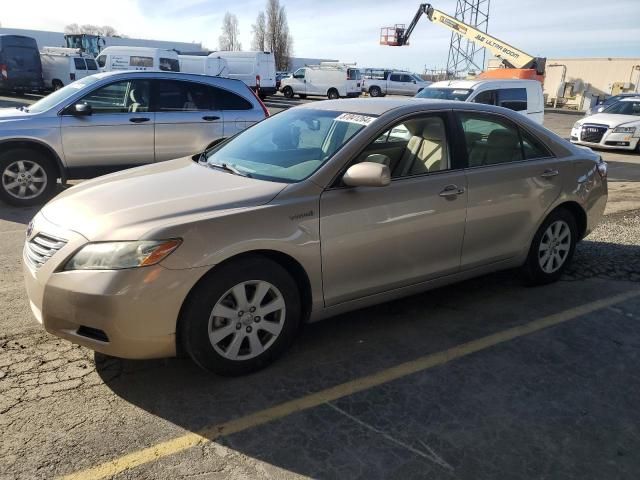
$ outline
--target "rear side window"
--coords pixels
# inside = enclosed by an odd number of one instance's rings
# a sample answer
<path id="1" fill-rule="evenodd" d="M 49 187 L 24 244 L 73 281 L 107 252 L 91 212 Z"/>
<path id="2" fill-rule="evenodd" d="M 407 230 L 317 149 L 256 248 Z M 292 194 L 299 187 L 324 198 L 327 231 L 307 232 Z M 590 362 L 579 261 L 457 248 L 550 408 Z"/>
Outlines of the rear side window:
<path id="1" fill-rule="evenodd" d="M 496 105 L 496 90 L 488 90 L 478 93 L 473 100 L 474 103 L 478 103 L 490 105 Z"/>
<path id="2" fill-rule="evenodd" d="M 77 70 L 86 70 L 87 68 L 85 62 L 83 58 L 74 58 L 74 63 L 76 71 Z"/>
<path id="3" fill-rule="evenodd" d="M 98 66 L 101 68 L 105 67 L 106 61 L 106 55 L 100 55 L 96 60 Z"/>
<path id="4" fill-rule="evenodd" d="M 497 90 L 497 105 L 516 111 L 522 111 L 527 109 L 527 95 L 526 88 L 508 88 L 506 89 L 501 89 Z"/>
<path id="5" fill-rule="evenodd" d="M 129 65 L 133 67 L 153 67 L 153 58 L 151 57 L 137 56 L 131 56 L 130 58 Z"/>
<path id="6" fill-rule="evenodd" d="M 475 167 L 519 161 L 523 160 L 523 155 L 518 128 L 510 122 L 491 115 L 482 115 L 470 113 L 458 113 L 464 131 L 467 150 L 468 162 L 468 167 Z"/>
<path id="7" fill-rule="evenodd" d="M 210 87 L 212 91 L 212 95 L 214 99 L 214 109 L 225 110 L 251 110 L 253 106 L 249 101 L 239 95 L 224 89 L 214 87 Z"/>
<path id="8" fill-rule="evenodd" d="M 167 80 L 154 81 L 155 87 L 155 103 L 156 111 L 161 112 L 182 112 L 210 110 L 212 101 L 210 89 L 207 85 L 191 82 Z"/>
<path id="9" fill-rule="evenodd" d="M 170 71 L 179 72 L 180 70 L 179 65 L 179 61 L 175 59 L 165 58 L 160 58 L 160 60 L 159 69 L 163 71 Z"/>
<path id="10" fill-rule="evenodd" d="M 547 158 L 553 156 L 547 148 L 539 141 L 530 135 L 526 132 L 524 130 L 520 129 L 524 159 L 529 160 L 540 158 Z"/>
<path id="11" fill-rule="evenodd" d="M 84 60 L 86 60 L 87 69 L 93 71 L 97 71 L 97 67 L 98 68 L 95 60 L 88 58 Z"/>
<path id="12" fill-rule="evenodd" d="M 391 74 L 390 76 L 390 80 L 393 81 L 397 82 L 401 81 L 401 75 L 397 74 Z"/>

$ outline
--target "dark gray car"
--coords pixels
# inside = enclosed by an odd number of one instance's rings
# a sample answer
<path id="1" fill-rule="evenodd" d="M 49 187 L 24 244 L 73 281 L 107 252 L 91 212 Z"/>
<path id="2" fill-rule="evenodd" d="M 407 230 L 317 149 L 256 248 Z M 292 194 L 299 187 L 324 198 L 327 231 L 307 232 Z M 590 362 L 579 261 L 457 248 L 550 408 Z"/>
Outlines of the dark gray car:
<path id="1" fill-rule="evenodd" d="M 139 165 L 148 164 L 200 153 L 227 137 L 232 136 L 268 116 L 266 108 L 249 88 L 241 81 L 210 76 L 167 72 L 141 72 L 127 71 L 102 73 L 81 79 L 51 94 L 31 106 L 12 109 L 0 109 L 0 199 L 15 205 L 31 205 L 41 203 L 53 193 L 57 179 L 86 178 Z"/>

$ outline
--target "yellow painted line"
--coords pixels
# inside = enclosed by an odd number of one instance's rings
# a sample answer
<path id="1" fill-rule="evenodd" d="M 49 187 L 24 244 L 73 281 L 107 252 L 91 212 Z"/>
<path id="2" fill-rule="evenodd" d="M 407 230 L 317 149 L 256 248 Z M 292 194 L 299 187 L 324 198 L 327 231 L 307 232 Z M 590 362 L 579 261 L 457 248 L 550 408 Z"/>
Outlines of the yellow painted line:
<path id="1" fill-rule="evenodd" d="M 113 476 L 122 472 L 188 449 L 205 442 L 214 441 L 220 437 L 244 431 L 290 415 L 294 413 L 310 409 L 335 400 L 444 364 L 448 362 L 517 338 L 551 327 L 635 297 L 640 296 L 640 289 L 627 292 L 572 308 L 485 337 L 462 344 L 445 351 L 435 353 L 350 381 L 223 423 L 204 428 L 196 433 L 189 433 L 128 454 L 96 466 L 65 476 L 63 480 L 99 479 Z"/>

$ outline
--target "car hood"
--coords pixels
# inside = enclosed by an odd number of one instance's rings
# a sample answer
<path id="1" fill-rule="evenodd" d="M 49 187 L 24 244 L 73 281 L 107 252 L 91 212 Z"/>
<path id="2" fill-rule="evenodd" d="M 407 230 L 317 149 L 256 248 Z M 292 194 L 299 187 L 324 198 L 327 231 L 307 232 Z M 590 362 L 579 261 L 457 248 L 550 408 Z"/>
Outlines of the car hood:
<path id="1" fill-rule="evenodd" d="M 138 239 L 152 229 L 183 222 L 196 217 L 200 219 L 219 211 L 263 205 L 272 200 L 287 184 L 252 179 L 203 166 L 195 162 L 189 156 L 181 159 L 140 167 L 108 175 L 84 182 L 67 190 L 55 198 L 42 209 L 42 215 L 49 221 L 63 228 L 77 232 L 90 240 Z"/>
<path id="2" fill-rule="evenodd" d="M 632 115 L 611 114 L 605 113 L 597 113 L 599 114 L 592 115 L 580 120 L 580 124 L 590 123 L 594 123 L 606 125 L 611 128 L 630 123 L 640 123 L 640 117 Z"/>

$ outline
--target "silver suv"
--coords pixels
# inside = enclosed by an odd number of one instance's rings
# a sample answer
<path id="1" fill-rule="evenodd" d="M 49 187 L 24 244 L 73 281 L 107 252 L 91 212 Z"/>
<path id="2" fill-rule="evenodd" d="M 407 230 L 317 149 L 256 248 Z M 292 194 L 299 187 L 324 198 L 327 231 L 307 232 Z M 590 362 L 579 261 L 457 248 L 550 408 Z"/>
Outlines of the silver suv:
<path id="1" fill-rule="evenodd" d="M 54 192 L 56 179 L 87 178 L 133 166 L 148 164 L 200 153 L 225 138 L 233 135 L 268 116 L 266 108 L 247 86 L 238 80 L 191 74 L 151 72 L 109 72 L 86 77 L 59 90 L 30 106 L 16 109 L 0 109 L 0 199 L 15 205 L 31 205 L 42 203 Z"/>

